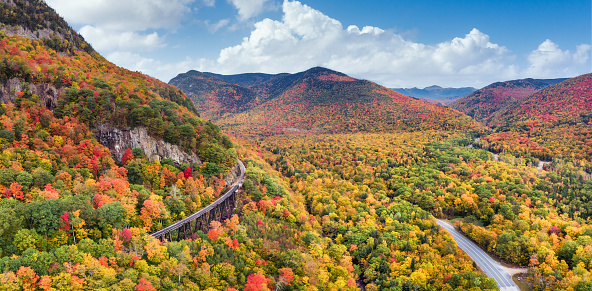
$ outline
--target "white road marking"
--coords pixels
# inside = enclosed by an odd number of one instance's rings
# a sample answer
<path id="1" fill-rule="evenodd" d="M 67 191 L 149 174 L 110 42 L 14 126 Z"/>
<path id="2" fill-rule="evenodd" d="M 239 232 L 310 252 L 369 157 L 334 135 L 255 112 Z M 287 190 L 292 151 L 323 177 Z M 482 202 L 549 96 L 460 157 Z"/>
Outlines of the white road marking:
<path id="1" fill-rule="evenodd" d="M 473 259 L 478 266 L 485 272 L 487 276 L 494 279 L 500 288 L 500 291 L 520 291 L 517 285 L 513 282 L 512 277 L 501 265 L 475 244 L 456 230 L 448 223 L 441 220 L 437 220 L 438 224 L 452 235 L 458 246 Z"/>

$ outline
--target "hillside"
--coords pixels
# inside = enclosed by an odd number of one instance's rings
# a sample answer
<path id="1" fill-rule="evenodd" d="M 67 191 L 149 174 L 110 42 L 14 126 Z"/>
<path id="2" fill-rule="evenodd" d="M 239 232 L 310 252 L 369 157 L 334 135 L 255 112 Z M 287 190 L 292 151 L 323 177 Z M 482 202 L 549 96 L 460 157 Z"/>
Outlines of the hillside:
<path id="1" fill-rule="evenodd" d="M 470 129 L 478 127 L 470 119 L 456 111 L 403 95 L 369 81 L 355 79 L 338 72 L 319 67 L 295 74 L 266 75 L 252 74 L 250 77 L 257 80 L 248 80 L 249 75 L 241 75 L 241 85 L 222 80 L 238 80 L 233 76 L 219 76 L 214 78 L 198 77 L 206 75 L 193 72 L 179 75 L 170 82 L 185 92 L 192 98 L 203 117 L 233 128 L 242 128 L 261 133 L 292 131 L 321 131 L 336 132 L 414 130 L 431 129 Z"/>
<path id="2" fill-rule="evenodd" d="M 79 50 L 89 53 L 95 52 L 92 47 L 60 17 L 56 17 L 56 12 L 41 0 L 32 0 L 28 1 L 16 0 L 0 0 L 0 28 L 6 35 L 17 35 L 40 41 L 45 45 L 56 51 L 71 54 Z"/>
<path id="3" fill-rule="evenodd" d="M 110 148 L 111 153 L 116 160 L 121 160 L 125 149 L 132 146 L 142 148 L 150 160 L 159 160 L 171 155 L 177 164 L 207 161 L 212 154 L 206 154 L 211 140 L 226 141 L 214 126 L 201 120 L 192 101 L 179 90 L 152 77 L 120 68 L 107 61 L 93 50 L 84 39 L 69 27 L 67 23 L 42 1 L 21 1 L 0 2 L 2 8 L 3 30 L 0 34 L 0 101 L 18 104 L 24 100 L 41 103 L 59 118 L 67 116 L 88 127 L 99 141 Z M 225 159 L 230 159 L 226 151 L 230 143 L 224 142 L 218 150 Z M 145 133 L 151 138 L 139 139 Z"/>
<path id="4" fill-rule="evenodd" d="M 505 122 L 512 124 L 524 124 L 533 129 L 538 128 L 554 126 L 564 123 L 577 123 L 588 119 L 587 115 L 592 114 L 592 74 L 587 74 L 575 78 L 569 79 L 531 95 L 517 103 L 515 107 L 505 109 L 500 115 L 491 122 L 495 127 Z"/>
<path id="5" fill-rule="evenodd" d="M 215 77 L 224 81 L 246 87 L 254 87 L 259 85 L 264 84 L 274 79 L 284 77 L 290 74 L 285 73 L 279 74 L 249 73 L 233 75 L 224 75 L 207 72 L 203 74 L 206 74 Z"/>
<path id="6" fill-rule="evenodd" d="M 435 85 L 421 89 L 416 87 L 412 88 L 390 88 L 394 91 L 411 97 L 436 100 L 451 99 L 462 97 L 472 93 L 478 90 L 472 87 L 450 88 L 445 88 Z"/>
<path id="7" fill-rule="evenodd" d="M 494 83 L 476 91 L 452 103 L 450 107 L 458 110 L 478 120 L 482 121 L 490 119 L 493 115 L 538 91 L 567 79 L 523 79 Z"/>
<path id="8" fill-rule="evenodd" d="M 531 145 L 526 148 L 537 148 L 534 155 L 547 159 L 558 156 L 571 157 L 578 159 L 592 160 L 592 74 L 587 74 L 564 81 L 537 92 L 521 100 L 511 107 L 506 108 L 490 119 L 489 124 L 498 132 L 517 132 L 514 134 L 530 140 Z M 510 150 L 506 141 L 496 141 L 496 147 L 500 150 Z M 498 133 L 483 141 L 488 147 L 502 133 Z M 531 150 L 519 146 L 515 148 L 533 154 Z M 512 139 L 516 139 L 515 135 Z"/>
<path id="9" fill-rule="evenodd" d="M 252 89 L 226 81 L 206 73 L 198 72 L 193 70 L 183 74 L 179 75 L 169 82 L 179 88 L 184 88 L 184 91 L 189 93 L 195 104 L 198 104 L 198 110 L 201 114 L 210 118 L 216 114 L 220 114 L 224 112 L 235 113 L 243 111 L 250 107 L 253 102 L 256 102 L 256 94 Z"/>

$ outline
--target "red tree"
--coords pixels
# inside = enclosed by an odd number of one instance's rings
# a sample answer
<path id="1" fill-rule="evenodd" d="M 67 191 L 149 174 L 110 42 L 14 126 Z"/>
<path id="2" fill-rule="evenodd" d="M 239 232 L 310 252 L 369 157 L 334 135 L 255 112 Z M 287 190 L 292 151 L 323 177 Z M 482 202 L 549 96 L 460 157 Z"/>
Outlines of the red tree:
<path id="1" fill-rule="evenodd" d="M 134 157 L 131 149 L 129 148 L 127 149 L 126 149 L 122 157 L 122 163 L 123 165 L 127 165 L 128 162 L 134 159 Z"/>
<path id="2" fill-rule="evenodd" d="M 245 286 L 244 291 L 266 291 L 270 289 L 267 286 L 267 279 L 261 274 L 252 274 L 248 276 L 246 285 Z"/>
<path id="3" fill-rule="evenodd" d="M 185 178 L 187 178 L 191 177 L 191 172 L 192 172 L 190 167 L 187 167 L 184 171 L 183 173 Z"/>
<path id="4" fill-rule="evenodd" d="M 152 286 L 152 283 L 145 279 L 146 278 L 141 278 L 138 283 L 135 287 L 135 290 L 140 291 L 156 291 L 157 289 Z"/>
<path id="5" fill-rule="evenodd" d="M 280 268 L 282 269 L 278 269 L 278 271 L 280 275 L 280 281 L 284 282 L 286 285 L 290 286 L 292 281 L 293 281 L 293 272 L 291 268 Z"/>
<path id="6" fill-rule="evenodd" d="M 67 232 L 69 231 L 71 227 L 70 224 L 71 220 L 69 219 L 69 215 L 67 212 L 63 212 L 65 213 L 59 217 L 62 219 L 62 223 L 63 225 L 61 227 L 62 230 Z"/>

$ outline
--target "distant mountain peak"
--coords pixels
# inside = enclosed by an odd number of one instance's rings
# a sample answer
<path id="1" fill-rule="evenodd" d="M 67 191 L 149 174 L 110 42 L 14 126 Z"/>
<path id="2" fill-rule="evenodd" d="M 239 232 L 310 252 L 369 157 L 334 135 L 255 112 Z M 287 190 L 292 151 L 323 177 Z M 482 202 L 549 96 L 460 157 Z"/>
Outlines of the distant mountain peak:
<path id="1" fill-rule="evenodd" d="M 498 82 L 493 83 L 466 96 L 454 102 L 450 106 L 478 120 L 487 120 L 491 118 L 496 114 L 506 108 L 513 105 L 518 102 L 537 92 L 567 79 L 563 78 L 557 79 L 539 79 L 528 78 L 522 79 Z"/>
<path id="2" fill-rule="evenodd" d="M 305 76 L 313 76 L 330 75 L 343 76 L 347 76 L 346 74 L 323 67 L 314 67 L 312 68 L 307 70 L 301 73 Z"/>
<path id="3" fill-rule="evenodd" d="M 281 74 L 273 75 L 256 73 L 235 75 L 216 75 L 222 82 L 199 78 L 192 78 L 187 74 L 181 74 L 172 79 L 170 83 L 185 91 L 194 101 L 200 112 L 207 118 L 242 131 L 276 132 L 288 128 L 303 130 L 321 130 L 329 132 L 412 130 L 431 129 L 444 129 L 448 130 L 476 128 L 476 123 L 466 116 L 448 108 L 432 104 L 400 94 L 372 82 L 355 79 L 343 73 L 321 67 L 316 67 L 294 74 Z"/>
<path id="4" fill-rule="evenodd" d="M 399 93 L 409 96 L 417 98 L 430 99 L 435 100 L 454 99 L 462 97 L 467 95 L 477 90 L 477 89 L 471 87 L 455 88 L 444 88 L 440 86 L 436 85 L 431 86 L 420 89 L 416 87 L 410 88 L 390 88 Z"/>

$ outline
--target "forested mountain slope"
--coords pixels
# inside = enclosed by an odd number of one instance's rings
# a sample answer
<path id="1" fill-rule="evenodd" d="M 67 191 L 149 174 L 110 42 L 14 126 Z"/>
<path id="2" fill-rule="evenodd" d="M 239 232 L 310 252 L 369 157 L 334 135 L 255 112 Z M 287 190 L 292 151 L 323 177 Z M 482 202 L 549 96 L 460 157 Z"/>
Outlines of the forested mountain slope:
<path id="1" fill-rule="evenodd" d="M 450 107 L 458 110 L 478 120 L 487 122 L 492 116 L 509 107 L 538 91 L 565 80 L 565 79 L 523 79 L 494 83 L 476 91 L 452 103 Z"/>
<path id="2" fill-rule="evenodd" d="M 3 7 L 4 32 L 0 35 L 0 100 L 5 103 L 12 102 L 17 104 L 24 99 L 42 103 L 60 118 L 65 116 L 74 117 L 95 133 L 104 144 L 109 144 L 101 138 L 114 129 L 128 130 L 137 127 L 143 127 L 151 137 L 179 147 L 178 152 L 196 153 L 204 159 L 207 147 L 212 139 L 224 140 L 217 130 L 206 130 L 205 126 L 210 126 L 199 118 L 192 101 L 179 90 L 156 79 L 137 72 L 132 72 L 116 66 L 98 54 L 50 8 L 42 1 L 10 1 L 0 3 Z M 116 159 L 120 160 L 124 149 L 131 145 L 109 143 Z M 221 154 L 224 156 L 229 143 L 221 143 Z M 148 157 L 163 158 L 163 156 L 147 152 Z M 40 29 L 47 33 L 36 34 L 34 28 Z M 199 162 L 197 157 L 190 160 Z M 98 135 L 99 130 L 104 134 Z"/>
<path id="3" fill-rule="evenodd" d="M 267 133 L 290 131 L 317 131 L 336 132 L 413 130 L 436 129 L 473 129 L 479 127 L 472 120 L 459 112 L 400 94 L 371 82 L 352 78 L 341 73 L 318 67 L 296 74 L 265 75 L 261 74 L 250 74 L 241 75 L 240 82 L 243 86 L 225 81 L 219 76 L 214 79 L 204 76 L 214 76 L 195 72 L 179 75 L 170 82 L 186 92 L 195 102 L 199 110 L 203 110 L 203 117 L 211 119 L 222 125 L 245 129 L 252 132 Z M 225 76 L 225 80 L 236 80 L 239 78 Z"/>
<path id="4" fill-rule="evenodd" d="M 549 159 L 560 156 L 573 158 L 590 162 L 592 157 L 592 74 L 587 74 L 575 78 L 569 79 L 528 96 L 514 105 L 501 111 L 489 120 L 490 126 L 497 132 L 482 141 L 484 146 L 498 151 L 506 150 L 516 152 L 526 152 L 540 158 Z M 526 142 L 515 143 L 521 140 Z"/>

